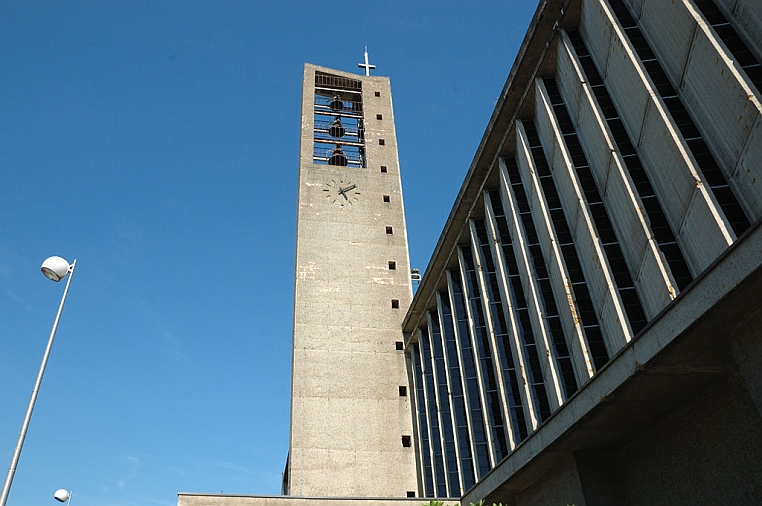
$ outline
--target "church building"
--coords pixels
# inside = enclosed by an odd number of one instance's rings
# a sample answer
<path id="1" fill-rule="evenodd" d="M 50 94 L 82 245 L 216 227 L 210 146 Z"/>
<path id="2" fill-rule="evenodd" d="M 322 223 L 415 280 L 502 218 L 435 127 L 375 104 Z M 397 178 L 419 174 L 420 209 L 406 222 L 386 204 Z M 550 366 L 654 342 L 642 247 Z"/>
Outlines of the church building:
<path id="1" fill-rule="evenodd" d="M 539 5 L 463 183 L 433 255 L 413 298 L 389 79 L 304 66 L 294 309 L 291 433 L 282 497 L 179 494 L 178 506 L 418 505 L 433 499 L 468 504 L 637 506 L 762 504 L 762 190 L 762 52 L 762 3 L 754 0 L 543 0 Z"/>

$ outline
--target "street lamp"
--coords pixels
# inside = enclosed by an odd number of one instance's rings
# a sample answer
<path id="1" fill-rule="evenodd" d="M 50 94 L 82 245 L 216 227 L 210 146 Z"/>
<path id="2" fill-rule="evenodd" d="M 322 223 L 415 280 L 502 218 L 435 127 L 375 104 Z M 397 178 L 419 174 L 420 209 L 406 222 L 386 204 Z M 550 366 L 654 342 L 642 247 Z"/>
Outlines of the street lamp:
<path id="1" fill-rule="evenodd" d="M 0 506 L 5 506 L 25 438 L 41 383 L 50 353 L 71 280 L 73 276 L 76 260 L 70 264 L 61 257 L 54 256 L 46 259 L 41 266 L 42 273 L 50 279 L 57 282 L 69 275 L 47 345 L 38 374 L 20 433 L 0 497 Z"/>

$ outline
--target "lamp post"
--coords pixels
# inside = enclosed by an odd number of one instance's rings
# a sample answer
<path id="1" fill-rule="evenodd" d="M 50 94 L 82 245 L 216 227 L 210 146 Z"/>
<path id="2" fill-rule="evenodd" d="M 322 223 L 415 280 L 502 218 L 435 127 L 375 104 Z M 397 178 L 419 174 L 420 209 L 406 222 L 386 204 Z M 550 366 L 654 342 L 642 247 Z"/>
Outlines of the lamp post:
<path id="1" fill-rule="evenodd" d="M 76 264 L 76 260 L 70 264 L 61 257 L 54 256 L 46 259 L 41 266 L 42 273 L 50 279 L 57 282 L 69 275 L 47 345 L 38 374 L 16 446 L 0 497 L 0 506 L 5 506 L 25 438 L 41 383 L 50 353 L 60 318 Z"/>

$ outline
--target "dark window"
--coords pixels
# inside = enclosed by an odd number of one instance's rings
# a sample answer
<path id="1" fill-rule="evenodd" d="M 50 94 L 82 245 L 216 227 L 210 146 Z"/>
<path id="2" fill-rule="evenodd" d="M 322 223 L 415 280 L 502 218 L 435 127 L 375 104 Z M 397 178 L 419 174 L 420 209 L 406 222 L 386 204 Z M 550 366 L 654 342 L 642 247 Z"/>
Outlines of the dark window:
<path id="1" fill-rule="evenodd" d="M 386 234 L 393 234 L 393 227 L 389 226 L 386 226 Z"/>
<path id="2" fill-rule="evenodd" d="M 411 447 L 411 436 L 401 436 L 403 448 L 404 447 Z"/>
<path id="3" fill-rule="evenodd" d="M 429 408 L 430 416 L 439 416 L 440 420 L 438 424 L 440 430 L 441 444 L 435 446 L 435 461 L 437 465 L 437 497 L 454 497 L 460 495 L 460 489 L 453 486 L 458 480 L 455 436 L 449 402 L 443 399 L 449 399 L 450 391 L 447 379 L 447 374 L 439 316 L 434 308 L 428 311 L 430 324 L 430 337 L 428 341 L 431 360 L 430 365 L 434 373 L 431 377 L 433 398 L 436 399 L 437 392 L 443 401 L 438 404 L 435 402 L 430 404 Z M 449 491 L 447 488 L 446 474 L 450 475 L 451 479 Z M 422 343 L 425 349 L 427 343 Z"/>
<path id="4" fill-rule="evenodd" d="M 382 120 L 382 116 L 381 114 L 377 114 L 376 117 L 377 120 Z"/>
<path id="5" fill-rule="evenodd" d="M 407 496 L 408 498 L 412 498 L 416 497 L 415 492 L 416 491 L 407 491 Z"/>
<path id="6" fill-rule="evenodd" d="M 413 343 L 410 348 L 410 361 L 413 371 L 413 377 L 417 379 L 414 396 L 416 401 L 417 409 L 419 433 L 419 437 L 417 444 L 420 451 L 421 463 L 421 474 L 423 489 L 422 491 L 425 496 L 434 497 L 433 472 L 431 455 L 429 441 L 429 426 L 427 412 L 425 406 L 424 379 L 424 375 L 421 351 L 419 343 Z M 426 331 L 425 327 L 418 330 L 419 337 Z"/>
<path id="7" fill-rule="evenodd" d="M 391 307 L 395 309 L 398 309 L 399 307 L 399 300 L 395 299 L 392 299 L 391 302 Z"/>
<path id="8" fill-rule="evenodd" d="M 390 261 L 389 260 L 388 265 L 389 270 L 396 270 L 396 262 L 394 261 Z"/>
<path id="9" fill-rule="evenodd" d="M 480 474 L 486 474 L 491 467 L 487 445 L 486 434 L 484 430 L 484 410 L 481 404 L 478 381 L 475 362 L 478 358 L 470 343 L 470 338 L 462 341 L 462 351 L 464 383 L 464 389 L 470 401 L 467 406 L 470 411 L 473 430 L 473 439 L 472 443 L 475 448 L 475 453 L 472 457 Z M 452 279 L 453 298 L 451 310 L 458 330 L 463 336 L 470 336 L 469 326 L 466 305 L 467 301 L 463 289 L 460 275 L 457 270 L 450 271 Z"/>
<path id="10" fill-rule="evenodd" d="M 395 341 L 395 349 L 399 351 L 401 351 L 404 349 L 404 345 L 402 341 Z"/>
<path id="11" fill-rule="evenodd" d="M 380 93 L 379 91 L 375 91 L 374 94 L 375 97 L 380 97 Z"/>
<path id="12" fill-rule="evenodd" d="M 444 352 L 448 357 L 449 375 L 452 380 L 450 385 L 451 391 L 452 406 L 455 415 L 456 429 L 456 441 L 460 449 L 461 468 L 463 473 L 462 484 L 464 489 L 470 488 L 474 484 L 473 467 L 473 457 L 471 451 L 471 444 L 467 418 L 467 407 L 465 403 L 463 384 L 461 377 L 461 366 L 462 362 L 459 357 L 454 333 L 452 308 L 449 296 L 446 292 L 439 292 L 437 297 L 441 302 L 442 314 L 442 329 L 445 345 Z M 451 484 L 458 483 L 458 479 L 452 479 Z M 454 496 L 460 495 L 458 491 Z"/>
<path id="13" fill-rule="evenodd" d="M 382 173 L 386 173 L 387 171 L 387 166 L 382 165 L 380 168 L 380 169 Z"/>
<path id="14" fill-rule="evenodd" d="M 399 386 L 399 396 L 403 397 L 407 396 L 407 387 L 405 386 Z"/>
<path id="15" fill-rule="evenodd" d="M 388 195 L 383 195 L 383 202 L 388 203 L 390 202 L 390 196 Z"/>
<path id="16" fill-rule="evenodd" d="M 473 338 L 477 355 L 482 367 L 481 374 L 484 387 L 485 401 L 486 429 L 492 433 L 493 439 L 493 448 L 497 460 L 501 460 L 508 452 L 505 424 L 502 415 L 502 406 L 494 369 L 495 358 L 489 343 L 489 332 L 487 328 L 482 296 L 480 292 L 477 269 L 471 248 L 461 248 L 465 274 L 464 285 L 467 290 L 468 301 L 474 321 Z M 523 420 L 523 410 L 521 416 Z"/>
<path id="17" fill-rule="evenodd" d="M 385 139 L 379 139 L 379 145 L 384 146 L 385 144 Z"/>

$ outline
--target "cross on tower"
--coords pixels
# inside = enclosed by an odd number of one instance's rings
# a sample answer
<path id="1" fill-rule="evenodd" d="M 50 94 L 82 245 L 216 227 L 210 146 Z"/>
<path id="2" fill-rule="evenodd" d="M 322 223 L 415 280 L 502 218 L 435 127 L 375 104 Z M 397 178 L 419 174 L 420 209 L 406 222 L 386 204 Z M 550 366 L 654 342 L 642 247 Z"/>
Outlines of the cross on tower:
<path id="1" fill-rule="evenodd" d="M 369 59 L 368 55 L 367 44 L 365 46 L 364 59 L 364 63 L 359 63 L 358 66 L 360 68 L 364 68 L 365 70 L 365 74 L 366 76 L 370 76 L 370 70 L 376 68 L 376 66 L 374 65 L 369 64 Z"/>

